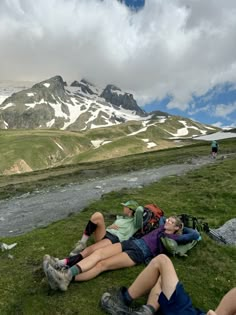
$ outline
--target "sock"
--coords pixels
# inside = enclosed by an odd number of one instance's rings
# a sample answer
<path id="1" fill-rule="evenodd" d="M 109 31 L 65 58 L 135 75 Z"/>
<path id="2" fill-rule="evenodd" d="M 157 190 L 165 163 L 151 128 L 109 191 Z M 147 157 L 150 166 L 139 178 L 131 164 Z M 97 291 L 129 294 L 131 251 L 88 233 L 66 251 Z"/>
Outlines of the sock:
<path id="1" fill-rule="evenodd" d="M 132 303 L 133 299 L 130 295 L 127 288 L 126 287 L 122 287 L 121 289 L 121 293 L 123 298 L 124 303 L 128 306 Z"/>
<path id="2" fill-rule="evenodd" d="M 89 236 L 84 233 L 81 239 L 81 243 L 82 242 L 86 244 L 88 239 L 89 239 Z"/>
<path id="3" fill-rule="evenodd" d="M 72 278 L 77 275 L 81 273 L 82 271 L 80 267 L 81 266 L 75 265 L 73 266 L 69 269 L 69 270 L 71 274 L 71 278 Z"/>
<path id="4" fill-rule="evenodd" d="M 70 268 L 71 267 L 75 265 L 84 258 L 83 257 L 81 254 L 77 254 L 77 255 L 66 258 L 66 266 L 67 264 Z"/>
<path id="5" fill-rule="evenodd" d="M 67 264 L 67 258 L 63 259 L 62 259 L 58 261 L 59 265 L 62 266 L 66 266 Z"/>
<path id="6" fill-rule="evenodd" d="M 97 228 L 97 224 L 93 223 L 90 219 L 89 222 L 88 222 L 84 232 L 84 236 L 85 235 L 89 236 L 87 237 L 91 236 L 96 229 Z"/>

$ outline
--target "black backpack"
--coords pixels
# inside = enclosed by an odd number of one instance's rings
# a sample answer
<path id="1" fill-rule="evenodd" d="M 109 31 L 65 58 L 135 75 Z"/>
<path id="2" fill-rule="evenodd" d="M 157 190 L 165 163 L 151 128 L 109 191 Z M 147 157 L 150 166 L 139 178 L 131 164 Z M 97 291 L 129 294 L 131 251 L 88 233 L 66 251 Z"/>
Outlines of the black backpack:
<path id="1" fill-rule="evenodd" d="M 203 221 L 203 218 L 198 218 L 194 216 L 187 214 L 181 214 L 177 216 L 181 219 L 181 220 L 186 228 L 187 227 L 198 230 L 199 232 L 202 231 L 203 231 L 207 233 L 209 232 L 209 227 L 208 223 Z"/>

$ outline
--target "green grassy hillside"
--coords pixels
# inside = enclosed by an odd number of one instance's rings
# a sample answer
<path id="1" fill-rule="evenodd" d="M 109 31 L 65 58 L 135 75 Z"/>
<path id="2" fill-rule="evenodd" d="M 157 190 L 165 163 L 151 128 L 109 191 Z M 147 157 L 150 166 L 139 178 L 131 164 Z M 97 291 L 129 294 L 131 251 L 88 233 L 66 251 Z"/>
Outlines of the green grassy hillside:
<path id="1" fill-rule="evenodd" d="M 153 120 L 147 123 L 135 121 L 104 128 L 92 129 L 83 132 L 79 132 L 54 130 L 0 130 L 0 154 L 1 158 L 0 165 L 0 175 L 7 175 L 45 169 L 62 165 L 81 162 L 96 161 L 124 156 L 132 154 L 161 150 L 168 148 L 185 146 L 193 143 L 192 136 L 196 134 L 196 130 L 190 128 L 187 134 L 177 141 L 170 139 L 183 125 L 179 121 L 180 118 L 173 116 L 161 123 L 159 120 Z"/>
<path id="2" fill-rule="evenodd" d="M 57 257 L 65 257 L 82 234 L 85 225 L 91 214 L 98 210 L 103 212 L 107 219 L 107 224 L 111 223 L 108 214 L 120 213 L 121 209 L 120 203 L 132 198 L 143 204 L 153 202 L 158 204 L 164 210 L 166 215 L 187 213 L 202 217 L 206 220 L 213 229 L 220 226 L 236 215 L 236 141 L 231 139 L 220 143 L 221 154 L 215 163 L 192 172 L 184 176 L 171 176 L 144 188 L 132 189 L 125 189 L 105 195 L 100 201 L 93 203 L 81 213 L 70 216 L 64 220 L 52 224 L 45 228 L 37 229 L 22 236 L 15 237 L 1 238 L 0 242 L 10 244 L 17 241 L 17 246 L 9 252 L 5 251 L 0 253 L 1 266 L 0 299 L 0 314 L 6 315 L 16 314 L 33 315 L 31 314 L 48 315 L 77 314 L 83 315 L 98 314 L 104 314 L 99 305 L 100 297 L 105 290 L 114 286 L 129 285 L 144 267 L 143 265 L 107 272 L 88 282 L 71 284 L 66 293 L 50 291 L 44 276 L 41 265 L 44 254 L 48 253 Z M 181 280 L 192 297 L 195 305 L 206 310 L 210 308 L 214 309 L 220 299 L 231 287 L 235 286 L 236 252 L 235 246 L 221 246 L 211 239 L 203 232 L 202 240 L 190 253 L 188 257 L 171 257 Z M 64 183 L 69 182 L 76 172 L 89 170 L 94 171 L 93 175 L 100 169 L 100 176 L 110 173 L 123 172 L 138 168 L 142 168 L 177 162 L 186 162 L 190 158 L 209 153 L 209 146 L 200 145 L 142 154 L 95 163 L 91 163 L 69 166 L 63 175 L 55 172 L 62 172 L 61 168 L 42 173 L 36 172 L 35 176 L 48 175 L 48 183 L 58 182 L 64 178 Z M 19 178 L 24 185 L 24 178 L 33 179 L 32 173 L 30 178 L 25 175 L 4 178 L 9 181 L 13 178 Z M 34 181 L 29 181 L 28 185 L 34 186 Z M 224 155 L 228 156 L 224 159 L 220 159 Z M 141 298 L 138 303 L 144 302 Z"/>
<path id="3" fill-rule="evenodd" d="M 88 141 L 83 135 L 71 132 L 65 132 L 50 130 L 18 130 L 0 131 L 0 154 L 1 158 L 0 167 L 0 173 L 4 175 L 26 172 L 39 169 L 43 169 L 62 164 L 64 160 L 88 149 L 91 144 Z"/>

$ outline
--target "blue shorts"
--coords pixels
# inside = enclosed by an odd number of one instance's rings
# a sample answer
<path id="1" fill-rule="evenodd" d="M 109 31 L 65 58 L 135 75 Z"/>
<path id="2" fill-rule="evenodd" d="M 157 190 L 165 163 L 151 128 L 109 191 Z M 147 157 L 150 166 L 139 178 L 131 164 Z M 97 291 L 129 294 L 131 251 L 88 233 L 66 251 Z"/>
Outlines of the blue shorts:
<path id="1" fill-rule="evenodd" d="M 104 237 L 102 238 L 104 239 L 108 239 L 110 240 L 112 244 L 118 243 L 120 242 L 119 238 L 115 235 L 114 235 L 111 233 L 107 231 L 106 232 L 106 233 Z"/>
<path id="2" fill-rule="evenodd" d="M 162 291 L 159 297 L 158 302 L 160 305 L 160 309 L 162 314 L 165 315 L 205 315 L 205 313 L 200 310 L 193 307 L 191 300 L 187 293 L 185 291 L 182 284 L 178 282 L 175 290 L 169 300 L 166 297 Z"/>
<path id="3" fill-rule="evenodd" d="M 129 257 L 137 264 L 146 263 L 150 261 L 153 257 L 153 256 L 149 248 L 146 244 L 144 240 L 140 239 L 132 239 L 128 240 L 121 242 L 122 247 L 122 251 L 128 254 Z"/>

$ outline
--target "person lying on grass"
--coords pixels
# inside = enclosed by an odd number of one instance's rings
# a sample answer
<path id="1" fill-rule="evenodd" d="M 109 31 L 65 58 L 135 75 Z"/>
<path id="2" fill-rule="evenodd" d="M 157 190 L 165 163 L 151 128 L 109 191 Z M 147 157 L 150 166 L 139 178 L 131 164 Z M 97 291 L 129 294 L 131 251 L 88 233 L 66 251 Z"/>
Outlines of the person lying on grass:
<path id="1" fill-rule="evenodd" d="M 69 256 L 74 256 L 83 251 L 83 254 L 83 257 L 86 257 L 91 254 L 94 250 L 116 243 L 123 241 L 128 239 L 135 234 L 138 230 L 142 228 L 143 218 L 143 207 L 133 200 L 130 200 L 122 204 L 123 206 L 123 215 L 117 216 L 115 221 L 111 225 L 106 228 L 104 217 L 101 212 L 95 212 L 90 218 L 87 224 L 81 239 L 76 244 L 74 249 L 70 252 Z M 87 242 L 91 235 L 93 235 L 96 243 L 90 246 L 84 252 L 83 250 L 87 247 Z"/>
<path id="2" fill-rule="evenodd" d="M 57 290 L 66 291 L 69 285 L 72 280 L 79 281 L 86 281 L 94 278 L 104 271 L 117 269 L 134 266 L 135 264 L 147 263 L 154 257 L 164 252 L 164 247 L 162 244 L 161 237 L 168 237 L 173 239 L 180 243 L 186 243 L 186 242 L 198 239 L 200 235 L 196 230 L 188 229 L 188 234 L 183 234 L 183 222 L 176 216 L 172 216 L 166 219 L 165 224 L 147 234 L 139 239 L 132 239 L 124 241 L 120 243 L 113 244 L 96 250 L 90 255 L 68 269 L 62 269 L 57 267 L 62 267 L 68 264 L 68 259 L 58 260 L 48 255 L 44 255 L 43 268 L 51 288 Z"/>
<path id="3" fill-rule="evenodd" d="M 110 292 L 106 292 L 102 295 L 101 302 L 101 307 L 109 314 L 113 315 L 120 314 L 143 315 L 155 315 L 159 309 L 162 315 L 205 315 L 206 313 L 198 309 L 193 307 L 191 300 L 187 293 L 186 293 L 182 284 L 180 283 L 172 262 L 166 255 L 162 254 L 152 259 L 152 260 L 149 264 L 138 276 L 129 288 L 122 287 L 112 293 Z M 207 311 L 207 315 L 236 315 L 236 288 L 232 288 L 222 299 L 215 311 L 211 310 Z M 135 310 L 130 307 L 132 301 L 147 294 L 148 294 L 147 302 L 148 303 Z"/>

